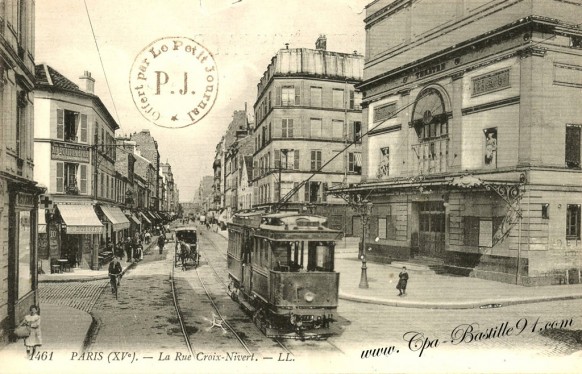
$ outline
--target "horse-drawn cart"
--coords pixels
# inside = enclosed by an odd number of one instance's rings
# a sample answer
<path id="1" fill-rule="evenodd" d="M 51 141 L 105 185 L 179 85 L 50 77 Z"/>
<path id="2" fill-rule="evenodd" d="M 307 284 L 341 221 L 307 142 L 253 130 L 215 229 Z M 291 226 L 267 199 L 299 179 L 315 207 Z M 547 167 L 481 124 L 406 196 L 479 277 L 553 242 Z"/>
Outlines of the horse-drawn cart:
<path id="1" fill-rule="evenodd" d="M 176 229 L 175 230 L 175 237 L 176 241 L 175 250 L 175 266 L 181 266 L 184 271 L 189 266 L 198 267 L 200 255 L 198 249 L 198 241 L 196 229 L 195 227 L 181 227 Z"/>

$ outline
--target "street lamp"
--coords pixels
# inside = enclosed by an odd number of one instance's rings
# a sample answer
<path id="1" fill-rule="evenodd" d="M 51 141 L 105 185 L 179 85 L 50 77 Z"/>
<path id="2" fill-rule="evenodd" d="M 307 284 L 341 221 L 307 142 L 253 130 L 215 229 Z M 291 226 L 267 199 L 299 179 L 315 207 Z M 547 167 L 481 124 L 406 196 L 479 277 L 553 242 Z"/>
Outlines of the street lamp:
<path id="1" fill-rule="evenodd" d="M 280 159 L 279 162 L 279 168 L 278 189 L 279 201 L 282 198 L 281 193 L 282 179 L 281 181 L 282 174 L 281 176 L 282 168 L 282 159 Z M 280 152 L 284 154 L 285 154 L 285 168 L 287 171 L 288 165 L 288 153 L 294 151 L 294 149 L 281 149 Z"/>
<path id="2" fill-rule="evenodd" d="M 362 225 L 362 237 L 361 252 L 360 257 L 362 262 L 361 271 L 361 276 L 359 286 L 359 288 L 369 288 L 367 277 L 366 254 L 365 248 L 366 244 L 366 228 L 368 225 L 369 217 L 371 213 L 372 203 L 366 200 L 361 201 Z"/>

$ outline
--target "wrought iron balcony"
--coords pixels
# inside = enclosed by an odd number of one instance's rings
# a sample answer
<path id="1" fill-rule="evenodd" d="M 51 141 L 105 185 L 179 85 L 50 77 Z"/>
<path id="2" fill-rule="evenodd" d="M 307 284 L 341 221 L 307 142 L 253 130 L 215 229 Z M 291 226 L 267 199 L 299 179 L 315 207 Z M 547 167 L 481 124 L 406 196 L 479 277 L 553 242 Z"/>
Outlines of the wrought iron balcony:
<path id="1" fill-rule="evenodd" d="M 419 174 L 433 174 L 447 172 L 448 168 L 449 142 L 449 138 L 439 138 L 435 139 L 428 139 L 418 144 L 411 145 L 412 150 L 414 151 L 418 161 L 417 164 L 417 168 L 416 172 Z"/>

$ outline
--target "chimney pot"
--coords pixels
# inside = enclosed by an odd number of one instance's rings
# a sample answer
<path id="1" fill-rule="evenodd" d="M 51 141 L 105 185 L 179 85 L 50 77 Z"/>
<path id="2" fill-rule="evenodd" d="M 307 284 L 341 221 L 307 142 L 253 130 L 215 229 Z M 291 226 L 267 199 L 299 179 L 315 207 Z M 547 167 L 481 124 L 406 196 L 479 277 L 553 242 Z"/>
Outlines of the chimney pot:
<path id="1" fill-rule="evenodd" d="M 325 35 L 323 34 L 321 34 L 316 41 L 316 43 L 315 45 L 317 50 L 326 50 L 326 44 L 327 40 Z"/>
<path id="2" fill-rule="evenodd" d="M 87 93 L 94 94 L 95 79 L 91 77 L 91 73 L 88 71 L 84 71 L 83 76 L 79 77 L 80 83 L 81 81 L 80 88 Z"/>

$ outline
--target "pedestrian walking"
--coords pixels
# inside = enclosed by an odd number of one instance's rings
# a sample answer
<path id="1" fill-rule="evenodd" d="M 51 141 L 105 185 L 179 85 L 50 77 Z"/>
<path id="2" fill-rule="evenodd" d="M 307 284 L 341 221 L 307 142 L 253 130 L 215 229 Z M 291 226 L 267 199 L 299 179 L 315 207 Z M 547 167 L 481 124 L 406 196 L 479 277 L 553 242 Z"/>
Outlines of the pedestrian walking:
<path id="1" fill-rule="evenodd" d="M 403 267 L 402 270 L 399 275 L 399 281 L 396 287 L 399 291 L 399 295 L 397 296 L 405 296 L 406 294 L 406 289 L 409 276 L 407 272 L 406 267 Z"/>
<path id="2" fill-rule="evenodd" d="M 158 238 L 159 255 L 160 253 L 161 255 L 165 244 L 165 237 L 164 235 L 160 235 Z"/>
<path id="3" fill-rule="evenodd" d="M 151 235 L 148 229 L 145 234 L 145 240 L 146 244 L 149 244 L 151 239 Z"/>
<path id="4" fill-rule="evenodd" d="M 124 249 L 126 253 L 127 258 L 126 262 L 131 262 L 132 254 L 132 248 L 131 241 L 129 237 L 127 237 L 124 244 Z"/>
<path id="5" fill-rule="evenodd" d="M 31 305 L 29 309 L 31 314 L 25 316 L 24 321 L 24 325 L 27 326 L 30 332 L 30 335 L 24 339 L 24 344 L 26 348 L 28 359 L 33 359 L 35 353 L 37 348 L 42 345 L 41 328 L 41 321 L 38 307 L 35 305 Z"/>

